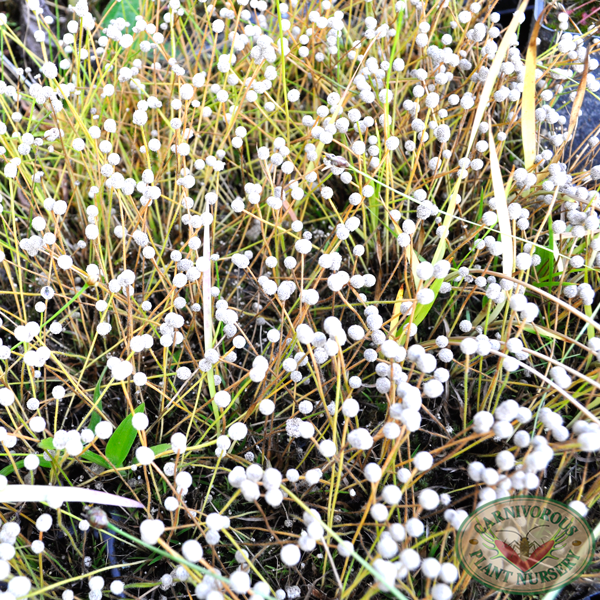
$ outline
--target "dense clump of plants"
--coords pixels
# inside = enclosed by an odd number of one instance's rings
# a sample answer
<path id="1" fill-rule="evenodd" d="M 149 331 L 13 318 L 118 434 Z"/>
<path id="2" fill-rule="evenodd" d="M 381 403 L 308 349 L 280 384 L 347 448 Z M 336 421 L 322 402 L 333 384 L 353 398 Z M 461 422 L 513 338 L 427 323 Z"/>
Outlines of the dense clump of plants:
<path id="1" fill-rule="evenodd" d="M 0 447 L 0 577 L 4 598 L 186 597 L 211 600 L 250 598 L 479 598 L 487 592 L 460 569 L 454 548 L 456 530 L 471 511 L 491 500 L 524 493 L 556 498 L 592 518 L 598 514 L 600 429 L 598 287 L 600 259 L 598 136 L 591 131 L 581 149 L 571 145 L 584 92 L 598 93 L 596 48 L 562 12 L 550 49 L 517 46 L 525 4 L 504 30 L 492 2 L 320 0 L 119 2 L 102 15 L 84 0 L 64 7 L 28 0 L 25 10 L 37 45 L 26 44 L 22 26 L 3 16 L 0 29 L 4 72 L 0 87 Z"/>

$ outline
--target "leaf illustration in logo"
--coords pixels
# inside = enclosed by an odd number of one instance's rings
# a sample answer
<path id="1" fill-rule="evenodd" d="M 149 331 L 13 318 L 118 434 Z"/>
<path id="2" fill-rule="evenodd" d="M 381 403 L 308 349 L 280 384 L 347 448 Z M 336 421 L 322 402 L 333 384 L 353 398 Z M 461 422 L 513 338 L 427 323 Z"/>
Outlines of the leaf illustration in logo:
<path id="1" fill-rule="evenodd" d="M 506 559 L 524 573 L 525 573 L 541 562 L 551 551 L 556 541 L 550 540 L 540 546 L 528 557 L 522 557 L 510 546 L 502 540 L 495 540 L 495 544 L 498 549 Z"/>

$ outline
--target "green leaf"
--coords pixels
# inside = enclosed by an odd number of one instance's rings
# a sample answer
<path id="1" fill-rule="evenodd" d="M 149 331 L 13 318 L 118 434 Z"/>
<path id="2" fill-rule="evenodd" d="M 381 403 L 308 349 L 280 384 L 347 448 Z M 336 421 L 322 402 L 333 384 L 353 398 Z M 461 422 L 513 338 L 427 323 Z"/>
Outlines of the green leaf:
<path id="1" fill-rule="evenodd" d="M 94 412 L 91 417 L 90 420 L 90 426 L 89 428 L 93 431 L 95 431 L 95 428 L 102 419 L 102 418 L 99 412 Z M 102 402 L 100 401 L 96 404 L 96 408 L 98 408 L 101 412 L 103 409 Z"/>
<path id="2" fill-rule="evenodd" d="M 108 25 L 110 21 L 122 17 L 129 23 L 132 28 L 135 24 L 135 16 L 140 14 L 140 4 L 139 0 L 117 0 L 109 3 L 105 11 L 102 19 L 104 26 Z"/>
<path id="3" fill-rule="evenodd" d="M 153 446 L 149 449 L 153 450 L 155 455 L 157 455 L 161 453 L 171 449 L 171 444 L 167 443 L 163 444 L 161 444 Z M 132 464 L 137 464 L 138 462 L 136 458 L 134 458 L 132 462 Z"/>
<path id="4" fill-rule="evenodd" d="M 38 445 L 39 447 L 44 450 L 55 450 L 55 448 L 53 444 L 53 438 L 44 438 Z"/>
<path id="5" fill-rule="evenodd" d="M 87 451 L 79 455 L 81 459 L 101 466 L 107 469 L 111 469 L 109 462 L 101 456 L 96 453 L 92 451 Z M 46 438 L 37 445 L 42 449 L 45 450 L 55 450 L 53 443 L 53 438 Z"/>
<path id="6" fill-rule="evenodd" d="M 134 428 L 132 424 L 133 415 L 128 415 L 117 428 L 107 442 L 105 455 L 110 462 L 117 467 L 121 467 L 130 451 L 137 436 L 137 432 Z M 143 412 L 146 404 L 142 403 L 135 410 L 136 413 Z"/>
<path id="7" fill-rule="evenodd" d="M 7 476 L 13 473 L 15 469 L 12 464 L 10 464 L 0 471 L 0 475 Z M 51 468 L 52 466 L 51 462 L 47 461 L 48 460 L 42 458 L 41 455 L 37 455 L 40 460 L 40 467 Z M 16 466 L 20 469 L 24 466 L 24 459 L 15 462 Z"/>
<path id="8" fill-rule="evenodd" d="M 107 469 L 111 469 L 111 467 L 107 460 L 106 460 L 101 456 L 92 451 L 86 451 L 79 457 L 82 459 L 101 466 Z"/>
<path id="9" fill-rule="evenodd" d="M 418 305 L 415 311 L 413 321 L 414 325 L 419 325 L 425 318 L 430 311 L 434 306 L 442 284 L 444 280 L 436 279 L 429 287 L 434 293 L 435 297 L 434 301 L 430 304 L 426 305 Z"/>
<path id="10" fill-rule="evenodd" d="M 552 219 L 549 215 L 548 222 L 549 240 L 548 247 L 544 247 L 538 246 L 536 249 L 536 253 L 540 255 L 540 263 L 535 268 L 541 280 L 553 281 L 552 279 L 554 268 L 554 255 L 552 250 L 554 246 L 554 233 L 552 227 Z"/>
<path id="11" fill-rule="evenodd" d="M 429 288 L 434 291 L 434 300 L 431 304 L 425 305 L 418 305 L 415 311 L 413 321 L 414 325 L 419 325 L 426 317 L 435 304 L 443 281 L 443 280 L 437 278 Z M 409 333 L 405 330 L 398 340 L 399 345 L 404 345 L 405 336 Z"/>

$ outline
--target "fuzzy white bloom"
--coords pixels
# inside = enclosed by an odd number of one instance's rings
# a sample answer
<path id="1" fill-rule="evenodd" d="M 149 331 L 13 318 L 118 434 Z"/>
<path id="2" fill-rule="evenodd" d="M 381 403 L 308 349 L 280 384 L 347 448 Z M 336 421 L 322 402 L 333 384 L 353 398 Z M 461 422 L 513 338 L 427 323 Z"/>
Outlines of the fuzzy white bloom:
<path id="1" fill-rule="evenodd" d="M 425 451 L 422 451 L 417 453 L 413 459 L 413 464 L 416 469 L 420 471 L 425 471 L 429 469 L 433 466 L 433 457 L 430 453 Z"/>
<path id="2" fill-rule="evenodd" d="M 145 519 L 140 525 L 140 533 L 142 541 L 155 546 L 162 535 L 165 529 L 165 524 L 160 520 L 156 519 Z"/>
<path id="3" fill-rule="evenodd" d="M 226 391 L 218 391 L 215 395 L 213 399 L 216 405 L 220 408 L 224 409 L 230 404 L 231 400 L 231 395 Z"/>
<path id="4" fill-rule="evenodd" d="M 56 65 L 52 62 L 45 62 L 40 69 L 43 75 L 49 79 L 55 79 L 58 74 L 58 69 Z"/>
<path id="5" fill-rule="evenodd" d="M 421 507 L 425 510 L 433 510 L 437 508 L 440 502 L 440 498 L 437 492 L 429 487 L 425 489 L 420 491 L 418 497 L 418 502 Z"/>
<path id="6" fill-rule="evenodd" d="M 492 414 L 487 411 L 480 411 L 474 415 L 473 420 L 473 428 L 475 432 L 480 434 L 487 433 L 490 431 L 494 423 L 494 418 Z"/>
<path id="7" fill-rule="evenodd" d="M 301 555 L 300 550 L 295 544 L 286 544 L 281 548 L 280 555 L 282 561 L 285 565 L 290 566 L 294 566 L 299 563 Z"/>
<path id="8" fill-rule="evenodd" d="M 600 435 L 596 432 L 586 432 L 579 435 L 578 434 L 577 441 L 583 451 L 588 452 L 597 452 L 600 448 Z"/>
<path id="9" fill-rule="evenodd" d="M 336 446 L 334 442 L 330 440 L 323 440 L 319 445 L 319 452 L 326 458 L 330 458 L 334 456 L 336 452 Z"/>
<path id="10" fill-rule="evenodd" d="M 373 445 L 373 439 L 371 435 L 367 429 L 362 428 L 358 428 L 350 432 L 348 436 L 348 442 L 353 448 L 361 450 L 369 450 Z"/>
<path id="11" fill-rule="evenodd" d="M 381 467 L 376 463 L 368 463 L 364 469 L 364 473 L 366 480 L 374 484 L 380 481 L 383 473 Z"/>
<path id="12" fill-rule="evenodd" d="M 145 446 L 141 446 L 135 451 L 136 458 L 140 464 L 145 465 L 150 465 L 154 460 L 155 455 L 153 450 L 150 448 Z"/>

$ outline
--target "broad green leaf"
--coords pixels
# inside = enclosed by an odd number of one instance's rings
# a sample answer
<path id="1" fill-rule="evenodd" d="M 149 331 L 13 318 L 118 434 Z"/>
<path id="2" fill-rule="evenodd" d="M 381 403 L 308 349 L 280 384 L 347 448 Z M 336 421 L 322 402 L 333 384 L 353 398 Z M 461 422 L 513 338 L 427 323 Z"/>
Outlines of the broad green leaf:
<path id="1" fill-rule="evenodd" d="M 425 318 L 431 309 L 434 305 L 440 290 L 443 280 L 437 279 L 428 287 L 433 291 L 435 295 L 435 299 L 431 304 L 427 305 L 417 305 L 414 315 L 413 322 L 415 325 L 419 325 Z"/>
<path id="2" fill-rule="evenodd" d="M 109 470 L 111 467 L 107 460 L 101 456 L 92 451 L 86 451 L 78 457 L 83 460 L 97 464 Z M 37 445 L 42 449 L 45 450 L 55 450 L 53 443 L 53 438 L 46 438 Z"/>
<path id="3" fill-rule="evenodd" d="M 53 438 L 44 438 L 38 445 L 39 447 L 44 450 L 55 450 L 55 448 L 53 444 Z"/>
<path id="4" fill-rule="evenodd" d="M 170 449 L 171 449 L 171 444 L 167 443 L 163 444 L 161 444 L 150 447 L 151 450 L 153 450 L 154 454 L 157 455 Z M 138 462 L 136 458 L 132 459 L 132 464 L 137 464 Z"/>
<path id="5" fill-rule="evenodd" d="M 80 455 L 81 459 L 85 460 L 101 466 L 107 469 L 111 469 L 111 467 L 107 460 L 106 460 L 101 456 L 92 451 L 87 451 Z"/>
<path id="6" fill-rule="evenodd" d="M 419 325 L 425 318 L 431 309 L 435 305 L 443 280 L 441 279 L 436 279 L 429 287 L 434 293 L 434 300 L 431 304 L 425 305 L 418 304 L 414 313 L 413 322 L 415 325 Z M 398 340 L 399 345 L 403 345 L 406 338 L 407 332 L 405 329 Z"/>
<path id="7" fill-rule="evenodd" d="M 107 442 L 105 455 L 110 462 L 117 467 L 121 467 L 130 451 L 137 436 L 137 432 L 132 425 L 132 421 L 133 415 L 128 415 L 117 428 Z M 143 412 L 146 404 L 142 403 L 135 410 L 136 413 Z"/>
<path id="8" fill-rule="evenodd" d="M 7 476 L 13 473 L 15 469 L 11 463 L 0 471 L 0 475 Z M 52 466 L 51 462 L 47 461 L 48 460 L 42 458 L 41 455 L 37 455 L 40 460 L 40 467 L 47 468 L 51 468 Z M 16 465 L 19 469 L 24 467 L 24 459 L 22 460 L 16 461 Z"/>
<path id="9" fill-rule="evenodd" d="M 125 19 L 129 23 L 132 28 L 135 24 L 135 16 L 140 14 L 140 0 L 116 0 L 109 3 L 104 13 L 102 21 L 105 26 L 109 24 L 111 20 L 117 19 L 121 17 Z"/>
<path id="10" fill-rule="evenodd" d="M 558 250 L 558 247 L 553 229 L 553 218 L 548 214 L 548 229 L 549 239 L 546 247 L 538 246 L 536 253 L 540 255 L 541 259 L 540 263 L 536 268 L 541 280 L 551 285 L 554 277 L 560 278 L 563 267 L 563 262 Z"/>
<path id="11" fill-rule="evenodd" d="M 101 420 L 102 422 L 102 418 L 99 412 L 94 412 L 91 417 L 90 420 L 90 429 L 95 432 L 95 428 Z M 101 411 L 103 410 L 102 401 L 99 401 L 96 405 L 97 408 Z"/>
<path id="12" fill-rule="evenodd" d="M 552 252 L 546 248 L 543 247 L 539 247 L 536 253 L 540 255 L 541 262 L 535 268 L 541 280 L 547 281 L 551 281 L 554 270 L 554 256 Z M 551 239 L 548 246 L 552 247 L 552 241 Z"/>

